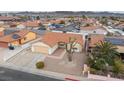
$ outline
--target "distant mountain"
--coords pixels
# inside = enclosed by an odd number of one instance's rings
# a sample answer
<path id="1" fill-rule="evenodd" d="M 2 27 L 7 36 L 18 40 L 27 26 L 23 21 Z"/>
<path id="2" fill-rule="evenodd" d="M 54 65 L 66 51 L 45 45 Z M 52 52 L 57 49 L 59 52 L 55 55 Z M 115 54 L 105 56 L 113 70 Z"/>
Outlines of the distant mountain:
<path id="1" fill-rule="evenodd" d="M 65 16 L 80 16 L 84 15 L 91 16 L 113 16 L 124 17 L 124 12 L 122 11 L 118 12 L 120 11 L 112 11 L 114 12 L 108 11 L 99 11 L 101 12 L 93 11 L 61 11 L 47 12 L 48 11 L 44 12 L 37 12 L 33 11 L 35 12 L 31 11 L 25 11 L 21 12 L 8 12 L 0 13 L 1 14 L 3 14 L 14 15 L 12 14 L 17 15 L 21 15 L 36 16 L 58 16 L 56 17 L 60 16 L 58 17 Z"/>

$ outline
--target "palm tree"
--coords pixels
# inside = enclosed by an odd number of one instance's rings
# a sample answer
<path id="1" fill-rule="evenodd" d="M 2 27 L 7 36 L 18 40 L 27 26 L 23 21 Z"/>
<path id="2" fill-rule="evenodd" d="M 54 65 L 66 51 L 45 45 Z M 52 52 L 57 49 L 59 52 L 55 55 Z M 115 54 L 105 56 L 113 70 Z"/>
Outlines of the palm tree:
<path id="1" fill-rule="evenodd" d="M 103 70 L 104 70 L 108 71 L 108 67 L 114 65 L 114 59 L 119 56 L 119 54 L 116 50 L 117 48 L 110 43 L 108 42 L 104 42 L 100 41 L 102 42 L 97 43 L 95 49 L 94 47 L 91 54 L 92 56 L 92 61 L 94 62 L 93 65 L 96 69 Z"/>

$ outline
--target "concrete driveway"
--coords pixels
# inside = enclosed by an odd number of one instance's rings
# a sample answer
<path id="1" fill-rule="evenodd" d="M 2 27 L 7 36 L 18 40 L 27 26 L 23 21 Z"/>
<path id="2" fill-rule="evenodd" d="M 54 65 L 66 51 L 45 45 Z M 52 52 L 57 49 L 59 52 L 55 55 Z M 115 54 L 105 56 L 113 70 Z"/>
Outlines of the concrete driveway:
<path id="1" fill-rule="evenodd" d="M 0 62 L 2 62 L 3 61 L 5 48 L 0 48 Z"/>
<path id="2" fill-rule="evenodd" d="M 46 56 L 39 53 L 34 53 L 30 51 L 32 50 L 28 49 L 26 49 L 20 52 L 20 53 L 8 60 L 5 62 L 7 63 L 22 67 L 33 68 L 35 68 L 35 65 L 37 61 L 43 61 L 44 60 Z"/>

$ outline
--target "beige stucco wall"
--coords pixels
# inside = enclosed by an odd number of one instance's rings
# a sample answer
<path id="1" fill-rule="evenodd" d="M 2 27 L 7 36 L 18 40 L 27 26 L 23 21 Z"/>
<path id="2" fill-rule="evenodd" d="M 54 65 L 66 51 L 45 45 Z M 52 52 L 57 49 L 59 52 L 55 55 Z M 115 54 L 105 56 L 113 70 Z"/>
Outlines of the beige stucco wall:
<path id="1" fill-rule="evenodd" d="M 42 42 L 38 42 L 34 44 L 33 43 L 31 48 L 32 52 L 38 52 L 48 54 L 52 54 L 58 47 L 58 45 L 55 45 L 55 46 L 51 48 L 51 47 Z"/>
<path id="2" fill-rule="evenodd" d="M 17 46 L 19 45 L 19 41 L 15 41 L 11 42 L 12 45 Z"/>
<path id="3" fill-rule="evenodd" d="M 57 43 L 54 47 L 50 48 L 49 49 L 49 54 L 52 54 L 58 47 Z"/>
<path id="4" fill-rule="evenodd" d="M 120 53 L 124 53 L 124 46 L 115 46 L 119 49 L 116 50 Z"/>
<path id="5" fill-rule="evenodd" d="M 76 52 L 82 52 L 82 48 L 84 48 L 79 44 L 77 43 L 75 46 L 75 48 L 77 48 Z"/>
<path id="6" fill-rule="evenodd" d="M 41 42 L 37 42 L 37 43 L 32 44 L 31 50 L 33 51 L 31 52 L 37 52 L 42 53 L 49 54 L 49 49 L 51 48 L 47 45 Z"/>
<path id="7" fill-rule="evenodd" d="M 24 37 L 27 39 L 22 38 L 24 39 L 21 39 L 21 42 L 22 44 L 32 40 L 36 39 L 36 34 L 32 32 L 30 32 Z"/>

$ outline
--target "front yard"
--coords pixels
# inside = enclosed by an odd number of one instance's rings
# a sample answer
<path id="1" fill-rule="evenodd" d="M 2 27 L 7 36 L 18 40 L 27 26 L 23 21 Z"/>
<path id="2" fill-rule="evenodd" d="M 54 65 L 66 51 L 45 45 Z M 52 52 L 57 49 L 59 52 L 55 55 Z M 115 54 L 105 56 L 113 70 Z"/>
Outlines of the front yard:
<path id="1" fill-rule="evenodd" d="M 44 61 L 45 63 L 44 71 L 45 70 L 56 72 L 67 74 L 76 75 L 80 76 L 82 73 L 83 65 L 86 61 L 87 57 L 86 57 L 85 53 L 74 53 L 73 56 L 73 61 L 71 62 L 69 62 L 67 56 L 67 52 L 62 59 L 57 59 L 49 57 L 46 57 Z"/>
<path id="2" fill-rule="evenodd" d="M 57 58 L 57 56 L 58 55 L 53 54 L 53 57 L 50 57 L 50 56 L 39 53 L 35 53 L 31 52 L 31 50 L 29 49 L 27 49 L 20 52 L 20 53 L 11 58 L 5 62 L 2 63 L 7 64 L 14 65 L 20 67 L 24 67 L 28 69 L 28 68 L 37 69 L 36 67 L 36 63 L 39 61 L 43 61 L 45 65 L 43 69 L 41 70 L 45 71 L 49 71 L 61 73 L 66 74 L 75 75 L 79 76 L 82 75 L 83 64 L 85 63 L 87 58 L 85 54 L 86 53 L 74 53 L 73 56 L 73 61 L 71 62 L 69 62 L 67 57 L 67 53 L 66 53 L 62 52 L 62 54 L 64 53 L 63 58 L 62 56 Z M 56 57 L 54 57 L 55 55 Z"/>

